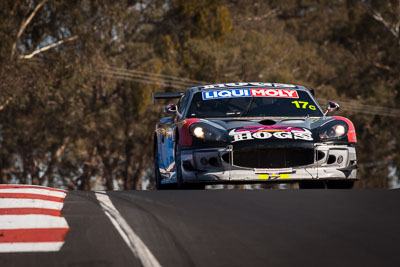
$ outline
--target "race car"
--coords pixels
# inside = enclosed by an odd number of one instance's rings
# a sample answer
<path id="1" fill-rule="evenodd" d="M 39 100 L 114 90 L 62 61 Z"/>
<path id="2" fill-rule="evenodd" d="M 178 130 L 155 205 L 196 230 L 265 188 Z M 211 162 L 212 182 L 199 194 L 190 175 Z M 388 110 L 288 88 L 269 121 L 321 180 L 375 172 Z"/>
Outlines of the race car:
<path id="1" fill-rule="evenodd" d="M 314 96 L 314 91 L 299 85 L 276 83 L 250 82 L 238 82 L 236 83 L 216 84 L 193 87 L 185 92 L 175 93 L 154 93 L 152 99 L 168 99 L 179 98 L 179 103 L 167 105 L 164 110 L 169 116 L 163 118 L 157 123 L 154 135 L 154 159 L 156 188 L 160 189 L 175 186 L 179 188 L 202 188 L 206 185 L 213 184 L 292 183 L 298 183 L 299 188 L 352 188 L 357 178 L 357 163 L 355 146 L 357 141 L 354 124 L 346 117 L 326 115 L 339 109 L 339 104 L 328 101 L 326 112 L 322 110 Z"/>

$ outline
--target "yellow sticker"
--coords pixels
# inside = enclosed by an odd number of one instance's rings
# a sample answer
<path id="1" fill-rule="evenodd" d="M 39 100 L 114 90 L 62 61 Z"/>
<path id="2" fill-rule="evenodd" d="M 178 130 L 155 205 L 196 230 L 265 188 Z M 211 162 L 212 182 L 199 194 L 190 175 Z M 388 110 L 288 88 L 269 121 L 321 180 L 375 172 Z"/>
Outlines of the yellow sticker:
<path id="1" fill-rule="evenodd" d="M 267 179 L 265 180 L 272 179 L 290 179 L 290 174 L 269 174 L 271 175 L 267 174 L 259 174 L 258 177 L 260 179 Z"/>
<path id="2" fill-rule="evenodd" d="M 280 178 L 283 179 L 290 179 L 290 174 L 280 174 Z"/>
<path id="3" fill-rule="evenodd" d="M 187 122 L 186 120 L 182 120 L 184 121 L 180 122 L 177 124 L 179 128 L 183 127 Z"/>

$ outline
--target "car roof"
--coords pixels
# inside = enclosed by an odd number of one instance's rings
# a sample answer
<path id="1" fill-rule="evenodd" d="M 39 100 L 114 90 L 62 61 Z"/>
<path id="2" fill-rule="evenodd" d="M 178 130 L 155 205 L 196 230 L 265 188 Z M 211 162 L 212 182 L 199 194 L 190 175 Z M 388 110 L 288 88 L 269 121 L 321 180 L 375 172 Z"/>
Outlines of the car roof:
<path id="1" fill-rule="evenodd" d="M 192 92 L 212 91 L 216 90 L 237 89 L 241 89 L 248 88 L 255 89 L 259 88 L 266 89 L 293 89 L 305 91 L 310 91 L 305 87 L 300 85 L 288 84 L 279 83 L 257 82 L 236 82 L 234 83 L 214 84 L 197 86 L 189 89 Z"/>

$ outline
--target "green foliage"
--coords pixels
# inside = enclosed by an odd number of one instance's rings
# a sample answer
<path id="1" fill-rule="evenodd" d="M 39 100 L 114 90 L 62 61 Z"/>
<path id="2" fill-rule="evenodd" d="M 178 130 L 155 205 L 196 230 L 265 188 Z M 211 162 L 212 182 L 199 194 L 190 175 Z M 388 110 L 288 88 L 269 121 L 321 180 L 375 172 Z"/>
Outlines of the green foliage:
<path id="1" fill-rule="evenodd" d="M 220 1 L 216 0 L 178 0 L 172 2 L 172 7 L 169 15 L 174 22 L 174 23 L 182 25 L 181 32 L 176 32 L 179 34 L 187 35 L 191 38 L 204 38 L 210 36 L 216 39 L 220 38 L 232 29 L 232 25 L 229 10 L 224 6 L 219 4 Z"/>

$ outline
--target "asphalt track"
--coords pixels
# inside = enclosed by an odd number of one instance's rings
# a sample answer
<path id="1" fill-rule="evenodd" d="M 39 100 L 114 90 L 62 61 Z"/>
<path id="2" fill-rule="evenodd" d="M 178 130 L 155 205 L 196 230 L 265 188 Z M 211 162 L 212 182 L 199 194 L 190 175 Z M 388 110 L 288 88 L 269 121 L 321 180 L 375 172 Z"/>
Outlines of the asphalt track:
<path id="1" fill-rule="evenodd" d="M 107 193 L 115 207 L 145 244 L 162 266 L 400 266 L 400 190 L 213 190 L 193 191 L 116 191 Z M 0 266 L 141 266 L 139 259 L 135 257 L 104 212 L 93 192 L 68 192 L 62 212 L 70 227 L 63 248 L 58 252 L 24 253 L 0 253 Z"/>

